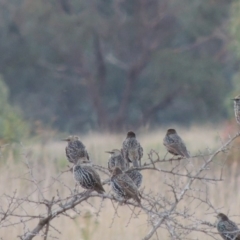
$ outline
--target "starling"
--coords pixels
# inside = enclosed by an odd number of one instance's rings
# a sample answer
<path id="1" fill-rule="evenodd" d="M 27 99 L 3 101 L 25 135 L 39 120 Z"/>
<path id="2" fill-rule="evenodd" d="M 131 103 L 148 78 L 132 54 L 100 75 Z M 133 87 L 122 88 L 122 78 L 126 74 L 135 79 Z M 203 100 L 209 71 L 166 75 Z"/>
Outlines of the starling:
<path id="1" fill-rule="evenodd" d="M 86 158 L 89 162 L 89 156 L 87 151 L 83 143 L 80 141 L 78 136 L 70 136 L 67 138 L 62 140 L 68 142 L 68 146 L 65 148 L 66 154 L 67 157 L 69 162 L 76 164 L 79 159 L 82 158 Z"/>
<path id="2" fill-rule="evenodd" d="M 142 175 L 138 170 L 134 169 L 133 170 L 127 171 L 126 174 L 130 177 L 137 187 L 137 188 L 141 188 L 140 187 L 142 183 L 143 176 Z M 136 161 L 134 161 L 133 164 L 134 167 L 139 167 L 138 164 L 138 162 Z"/>
<path id="3" fill-rule="evenodd" d="M 142 183 L 143 176 L 142 175 L 138 170 L 134 169 L 135 170 L 132 170 L 128 172 L 125 173 L 130 177 L 137 187 L 137 188 L 141 188 L 140 187 Z"/>
<path id="4" fill-rule="evenodd" d="M 75 181 L 79 183 L 84 189 L 90 190 L 94 190 L 101 194 L 105 192 L 105 191 L 101 183 L 101 180 L 99 175 L 95 169 L 91 166 L 88 164 L 82 164 L 88 160 L 84 158 L 80 158 L 73 168 L 73 174 Z"/>
<path id="5" fill-rule="evenodd" d="M 110 158 L 108 162 L 108 168 L 110 173 L 112 173 L 112 171 L 114 167 L 118 167 L 123 171 L 125 171 L 127 168 L 127 164 L 125 160 L 122 155 L 121 151 L 117 149 L 113 149 L 112 151 L 107 151 L 107 153 L 110 153 Z"/>
<path id="6" fill-rule="evenodd" d="M 240 95 L 236 96 L 233 100 L 234 100 L 234 105 L 235 117 L 238 124 L 240 124 Z"/>
<path id="7" fill-rule="evenodd" d="M 224 240 L 240 240 L 240 231 L 238 227 L 235 223 L 230 220 L 229 219 L 225 214 L 221 213 L 220 212 L 217 216 L 218 220 L 217 225 L 217 229 L 219 233 Z"/>
<path id="8" fill-rule="evenodd" d="M 123 142 L 122 147 L 122 151 L 124 159 L 128 162 L 128 166 L 129 164 L 129 162 L 139 161 L 141 167 L 141 159 L 143 155 L 143 149 L 138 141 L 137 141 L 135 133 L 131 131 L 129 131 L 126 138 Z"/>
<path id="9" fill-rule="evenodd" d="M 113 170 L 112 174 L 111 181 L 112 190 L 116 193 L 118 197 L 123 198 L 125 201 L 132 198 L 140 204 L 141 201 L 139 197 L 140 195 L 139 191 L 138 191 L 137 187 L 129 176 L 125 173 L 123 173 L 121 169 L 117 167 L 116 166 Z"/>
<path id="10" fill-rule="evenodd" d="M 166 135 L 163 140 L 163 143 L 166 147 L 169 153 L 173 154 L 174 155 L 179 155 L 183 157 L 190 158 L 190 156 L 183 141 L 177 133 L 175 129 L 168 129 Z"/>

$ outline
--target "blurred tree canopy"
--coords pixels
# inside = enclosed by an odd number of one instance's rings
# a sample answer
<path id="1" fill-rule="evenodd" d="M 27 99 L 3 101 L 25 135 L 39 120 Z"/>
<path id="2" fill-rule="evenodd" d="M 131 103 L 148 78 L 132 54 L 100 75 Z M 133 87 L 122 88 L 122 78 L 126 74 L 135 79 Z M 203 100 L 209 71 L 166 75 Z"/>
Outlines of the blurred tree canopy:
<path id="1" fill-rule="evenodd" d="M 238 59 L 237 66 L 237 70 L 232 82 L 233 82 L 233 96 L 239 95 L 240 91 L 240 71 L 239 65 L 240 61 L 240 2 L 239 0 L 235 0 L 232 5 L 231 10 L 231 19 L 230 23 L 232 38 L 232 45 Z"/>
<path id="2" fill-rule="evenodd" d="M 28 135 L 29 131 L 29 127 L 25 122 L 23 119 L 21 112 L 15 107 L 13 107 L 9 104 L 8 99 L 8 89 L 6 85 L 2 80 L 0 76 L 0 143 L 8 142 L 9 140 L 13 141 L 14 140 L 21 140 Z"/>
<path id="3" fill-rule="evenodd" d="M 40 120 L 59 129 L 70 131 L 94 129 L 118 130 L 131 127 L 138 127 L 148 124 L 152 126 L 170 122 L 187 124 L 192 121 L 214 121 L 227 115 L 223 105 L 225 98 L 232 89 L 231 79 L 233 74 L 232 57 L 228 47 L 229 38 L 227 31 L 231 1 L 216 0 L 121 0 L 106 1 L 100 0 L 61 0 L 39 1 L 23 0 L 3 0 L 0 4 L 0 70 L 11 92 L 11 100 L 22 108 L 29 121 Z"/>

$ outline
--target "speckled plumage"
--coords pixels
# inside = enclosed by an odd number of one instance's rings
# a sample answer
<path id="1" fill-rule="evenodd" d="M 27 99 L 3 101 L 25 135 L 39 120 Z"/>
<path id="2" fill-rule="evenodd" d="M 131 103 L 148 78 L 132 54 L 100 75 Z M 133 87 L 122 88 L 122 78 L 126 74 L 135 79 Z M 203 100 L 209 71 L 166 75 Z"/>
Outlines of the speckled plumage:
<path id="1" fill-rule="evenodd" d="M 140 195 L 138 191 L 137 187 L 129 176 L 125 173 L 123 173 L 121 169 L 117 167 L 115 167 L 112 173 L 111 182 L 112 189 L 116 194 L 119 197 L 124 199 L 125 200 L 131 199 L 132 198 L 139 203 L 141 202 L 141 201 L 139 197 Z"/>
<path id="2" fill-rule="evenodd" d="M 142 183 L 143 177 L 141 173 L 141 172 L 136 169 L 133 169 L 132 171 L 131 167 L 126 173 L 133 181 L 137 187 L 137 188 L 141 188 L 140 187 Z M 134 160 L 133 163 L 133 167 L 139 168 L 138 161 Z"/>
<path id="3" fill-rule="evenodd" d="M 137 187 L 137 188 L 141 188 L 140 187 L 142 183 L 143 177 L 141 173 L 142 172 L 137 171 L 139 170 L 133 169 L 135 170 L 132 170 L 125 173 L 130 177 Z"/>
<path id="4" fill-rule="evenodd" d="M 163 140 L 164 147 L 165 145 L 168 151 L 168 152 L 174 155 L 179 155 L 183 157 L 190 158 L 190 156 L 185 145 L 183 141 L 177 133 L 175 129 L 168 129 L 166 135 Z"/>
<path id="5" fill-rule="evenodd" d="M 141 159 L 143 155 L 143 149 L 140 144 L 136 138 L 135 132 L 129 131 L 126 138 L 123 142 L 122 147 L 122 153 L 124 158 L 128 163 L 130 162 L 139 161 L 141 167 Z"/>
<path id="6" fill-rule="evenodd" d="M 73 163 L 77 163 L 78 160 L 82 158 L 87 158 L 89 161 L 89 156 L 87 151 L 84 145 L 80 140 L 78 136 L 70 136 L 67 138 L 63 140 L 68 142 L 68 146 L 65 149 L 67 158 L 69 162 Z"/>
<path id="7" fill-rule="evenodd" d="M 119 167 L 122 171 L 125 171 L 126 170 L 128 165 L 127 164 L 125 160 L 122 155 L 121 151 L 117 149 L 113 149 L 113 150 L 106 153 L 110 153 L 110 157 L 108 163 L 108 168 L 110 173 L 112 172 L 115 167 Z"/>
<path id="8" fill-rule="evenodd" d="M 228 219 L 228 218 L 225 214 L 221 213 L 220 212 L 217 216 L 218 220 L 217 225 L 217 229 L 221 237 L 225 240 L 240 240 L 240 231 L 238 227 L 235 223 Z"/>
<path id="9" fill-rule="evenodd" d="M 234 107 L 235 117 L 238 124 L 240 124 L 240 95 L 238 96 L 237 96 L 233 99 L 234 101 Z"/>
<path id="10" fill-rule="evenodd" d="M 100 177 L 96 170 L 91 166 L 87 164 L 80 164 L 81 161 L 79 160 L 78 164 L 74 165 L 73 170 L 73 174 L 75 181 L 79 183 L 84 189 L 93 190 L 97 191 L 99 193 L 104 193 L 105 191 L 102 185 Z"/>

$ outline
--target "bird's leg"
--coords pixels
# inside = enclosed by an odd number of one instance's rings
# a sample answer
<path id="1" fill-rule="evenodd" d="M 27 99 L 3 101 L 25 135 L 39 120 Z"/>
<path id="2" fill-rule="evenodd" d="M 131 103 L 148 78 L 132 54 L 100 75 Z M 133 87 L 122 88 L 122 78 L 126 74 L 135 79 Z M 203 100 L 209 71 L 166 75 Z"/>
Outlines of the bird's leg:
<path id="1" fill-rule="evenodd" d="M 174 154 L 170 159 L 171 166 L 173 164 L 173 160 L 176 160 L 174 158 Z"/>
<path id="2" fill-rule="evenodd" d="M 66 166 L 70 169 L 66 170 L 69 171 L 72 173 L 73 173 L 73 165 L 72 167 L 68 165 Z"/>
<path id="3" fill-rule="evenodd" d="M 168 153 L 168 152 L 167 152 L 164 157 L 163 159 L 164 161 L 166 157 Z"/>
<path id="4" fill-rule="evenodd" d="M 74 195 L 78 193 L 79 191 L 79 184 L 77 183 L 75 183 L 74 192 L 73 190 L 74 194 Z"/>
<path id="5" fill-rule="evenodd" d="M 118 201 L 118 200 L 114 194 L 111 194 L 112 198 L 117 201 Z"/>
<path id="6" fill-rule="evenodd" d="M 112 193 L 111 195 L 113 198 L 115 200 L 119 202 L 120 200 L 117 196 Z"/>
<path id="7" fill-rule="evenodd" d="M 122 200 L 117 197 L 113 194 L 112 195 L 113 199 L 118 202 L 119 202 L 120 205 L 123 205 L 124 201 L 124 200 Z M 126 201 L 127 200 L 125 200 L 125 201 Z"/>
<path id="8" fill-rule="evenodd" d="M 83 195 L 81 196 L 88 195 L 89 195 L 90 192 L 94 190 L 85 190 L 83 191 L 78 193 L 78 195 Z"/>
<path id="9" fill-rule="evenodd" d="M 94 190 L 89 189 L 91 190 L 86 190 L 85 194 L 87 195 L 91 195 L 89 194 L 94 191 Z"/>

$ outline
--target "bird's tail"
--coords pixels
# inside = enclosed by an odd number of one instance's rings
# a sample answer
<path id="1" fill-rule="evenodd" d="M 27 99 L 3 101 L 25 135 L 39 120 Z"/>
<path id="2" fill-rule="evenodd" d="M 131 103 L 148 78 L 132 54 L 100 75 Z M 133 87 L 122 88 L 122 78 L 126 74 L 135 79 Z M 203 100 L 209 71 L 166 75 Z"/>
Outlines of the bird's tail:
<path id="1" fill-rule="evenodd" d="M 97 192 L 100 194 L 104 194 L 106 192 L 102 185 L 101 185 L 99 186 L 98 187 Z"/>

